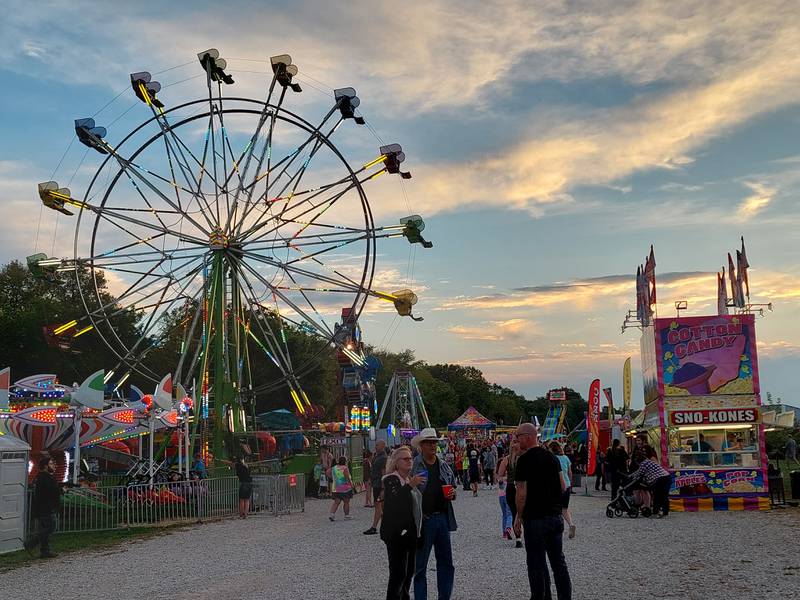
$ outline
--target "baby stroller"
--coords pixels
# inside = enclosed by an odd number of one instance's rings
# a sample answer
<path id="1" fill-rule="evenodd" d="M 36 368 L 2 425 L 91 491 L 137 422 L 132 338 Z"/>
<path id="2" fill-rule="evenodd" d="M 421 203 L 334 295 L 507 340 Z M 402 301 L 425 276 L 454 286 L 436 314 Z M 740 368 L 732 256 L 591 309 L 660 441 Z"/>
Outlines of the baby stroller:
<path id="1" fill-rule="evenodd" d="M 609 518 L 620 517 L 625 513 L 631 518 L 637 518 L 640 514 L 645 517 L 651 516 L 651 509 L 638 503 L 633 492 L 641 483 L 641 478 L 637 478 L 629 475 L 624 475 L 623 483 L 620 487 L 616 496 L 607 506 L 605 515 Z"/>

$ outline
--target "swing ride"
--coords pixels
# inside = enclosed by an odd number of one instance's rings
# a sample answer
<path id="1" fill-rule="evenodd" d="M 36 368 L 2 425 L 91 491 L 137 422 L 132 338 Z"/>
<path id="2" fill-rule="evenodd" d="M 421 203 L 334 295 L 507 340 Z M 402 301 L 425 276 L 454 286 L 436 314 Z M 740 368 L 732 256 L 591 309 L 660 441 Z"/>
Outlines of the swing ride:
<path id="1" fill-rule="evenodd" d="M 356 323 L 369 299 L 391 302 L 398 315 L 422 320 L 412 314 L 417 298 L 412 290 L 382 291 L 374 288 L 378 239 L 405 238 L 410 245 L 433 246 L 422 235 L 425 225 L 420 215 L 405 216 L 395 224 L 376 225 L 365 188 L 382 175 L 397 175 L 400 181 L 411 178 L 401 145 L 379 142 L 376 156 L 354 165 L 333 139 L 352 125 L 375 133 L 358 110 L 361 101 L 353 87 L 337 88 L 323 116 L 312 122 L 287 107 L 288 99 L 302 91 L 298 68 L 286 54 L 269 58 L 263 100 L 226 93 L 235 85 L 234 72 L 215 48 L 198 53 L 194 67 L 206 83 L 203 96 L 171 105 L 164 87 L 147 71 L 131 73 L 129 90 L 147 116 L 142 123 L 120 130 L 116 119 L 102 122 L 98 115 L 74 120 L 74 132 L 85 154 L 101 158 L 84 190 L 53 180 L 38 184 L 42 205 L 75 222 L 72 258 L 53 258 L 41 253 L 28 258 L 30 268 L 41 275 L 74 270 L 85 315 L 52 328 L 53 336 L 67 340 L 90 332 L 103 340 L 115 365 L 105 373 L 104 384 L 118 394 L 128 380 L 164 382 L 163 372 L 171 371 L 170 385 L 190 391 L 195 403 L 192 444 L 224 457 L 226 436 L 244 432 L 257 395 L 285 393 L 300 417 L 313 405 L 300 383 L 328 348 L 345 353 L 352 328 L 336 327 L 340 307 L 345 306 L 349 321 Z M 315 346 L 298 357 L 292 340 L 302 332 Z M 116 325 L 125 314 L 136 316 L 135 334 L 122 332 Z M 182 393 L 161 409 L 177 409 Z M 113 298 L 103 287 L 113 281 Z M 165 364 L 165 356 L 174 356 L 175 363 Z M 257 354 L 262 366 L 253 368 Z M 344 134 L 350 145 L 353 132 Z"/>

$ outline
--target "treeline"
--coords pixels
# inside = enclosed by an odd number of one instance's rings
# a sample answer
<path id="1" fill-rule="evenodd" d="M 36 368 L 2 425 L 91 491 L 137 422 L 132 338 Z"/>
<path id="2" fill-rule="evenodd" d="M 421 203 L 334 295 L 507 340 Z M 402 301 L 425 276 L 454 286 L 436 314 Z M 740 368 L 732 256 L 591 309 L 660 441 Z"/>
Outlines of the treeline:
<path id="1" fill-rule="evenodd" d="M 63 383 L 78 382 L 100 368 L 111 369 L 116 361 L 100 337 L 91 332 L 60 346 L 47 341 L 43 327 L 63 323 L 85 316 L 74 272 L 52 274 L 47 279 L 36 277 L 20 261 L 13 261 L 0 268 L 0 368 L 10 366 L 13 380 L 43 372 L 58 374 Z M 383 363 L 376 384 L 379 403 L 383 402 L 392 374 L 398 370 L 409 370 L 416 378 L 432 424 L 441 427 L 452 421 L 471 405 L 498 424 L 512 426 L 536 416 L 542 424 L 549 407 L 544 396 L 531 400 L 509 388 L 487 381 L 482 372 L 475 367 L 452 364 L 430 364 L 417 359 L 411 349 L 396 353 L 367 349 Z M 340 419 L 341 393 L 337 383 L 338 366 L 333 350 L 297 327 L 286 332 L 294 364 L 314 363 L 314 367 L 302 377 L 301 383 L 312 402 L 325 408 L 327 419 Z M 181 342 L 178 327 L 171 329 L 151 352 L 166 373 L 178 360 Z M 145 316 L 139 311 L 120 311 L 115 318 L 115 329 L 123 340 L 137 340 Z M 292 404 L 286 387 L 256 392 L 254 409 L 257 413 L 276 408 L 290 408 Z M 253 348 L 250 359 L 254 382 L 275 378 L 274 368 L 259 349 Z M 567 426 L 574 427 L 585 417 L 586 403 L 576 391 L 568 390 Z M 102 275 L 98 274 L 99 300 L 105 305 L 114 303 L 114 298 L 106 290 Z M 129 380 L 147 392 L 154 384 L 134 374 Z M 89 283 L 89 272 L 79 272 L 85 283 Z M 177 322 L 181 316 L 176 312 L 171 318 Z"/>

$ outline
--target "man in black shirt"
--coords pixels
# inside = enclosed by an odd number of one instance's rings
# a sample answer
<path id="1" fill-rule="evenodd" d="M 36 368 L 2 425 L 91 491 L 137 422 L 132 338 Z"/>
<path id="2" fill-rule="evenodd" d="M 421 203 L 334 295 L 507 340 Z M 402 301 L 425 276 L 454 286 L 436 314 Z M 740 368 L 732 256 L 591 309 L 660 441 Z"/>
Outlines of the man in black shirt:
<path id="1" fill-rule="evenodd" d="M 539 445 L 537 428 L 532 423 L 524 423 L 517 428 L 516 436 L 522 453 L 518 459 L 515 473 L 516 503 L 519 510 L 514 523 L 514 531 L 518 535 L 524 530 L 528 574 L 532 600 L 547 600 L 551 598 L 547 558 L 549 558 L 556 586 L 558 600 L 571 600 L 571 581 L 562 548 L 564 524 L 561 512 L 561 495 L 566 488 L 559 461 L 553 454 Z"/>
<path id="2" fill-rule="evenodd" d="M 628 455 L 621 443 L 619 439 L 613 439 L 612 447 L 607 456 L 608 466 L 611 476 L 611 487 L 612 485 L 611 495 L 612 499 L 616 497 L 620 487 L 623 473 L 627 472 Z"/>
<path id="3" fill-rule="evenodd" d="M 44 457 L 39 460 L 39 472 L 36 476 L 31 510 L 32 514 L 38 521 L 38 541 L 27 547 L 31 551 L 37 542 L 39 544 L 42 558 L 52 558 L 57 556 L 50 551 L 49 538 L 56 526 L 56 517 L 59 511 L 62 492 L 60 485 L 56 482 L 54 475 L 56 468 L 54 461 L 48 457 Z"/>
<path id="4" fill-rule="evenodd" d="M 416 556 L 416 568 L 414 580 L 414 600 L 427 600 L 427 571 L 430 554 L 433 549 L 436 558 L 437 588 L 439 600 L 449 600 L 452 593 L 455 569 L 453 564 L 450 534 L 457 529 L 452 503 L 456 495 L 454 475 L 449 465 L 437 455 L 438 437 L 434 428 L 424 428 L 412 441 L 412 445 L 420 449 L 420 454 L 414 458 L 412 473 L 416 476 L 422 476 L 425 480 L 417 488 L 422 492 L 423 536 L 423 543 Z M 446 495 L 444 486 L 448 486 Z"/>

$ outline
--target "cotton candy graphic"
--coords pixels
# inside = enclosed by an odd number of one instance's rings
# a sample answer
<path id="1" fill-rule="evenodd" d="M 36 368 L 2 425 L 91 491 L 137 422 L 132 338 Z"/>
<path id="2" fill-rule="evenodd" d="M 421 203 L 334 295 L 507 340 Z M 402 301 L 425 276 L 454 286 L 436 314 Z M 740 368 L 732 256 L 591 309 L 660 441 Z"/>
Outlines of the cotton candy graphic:
<path id="1" fill-rule="evenodd" d="M 731 345 L 726 345 L 722 347 L 698 352 L 686 357 L 681 361 L 681 365 L 676 371 L 673 378 L 673 385 L 683 388 L 693 394 L 712 393 L 727 383 L 738 378 L 742 355 L 745 349 L 746 335 L 731 336 Z M 707 325 L 727 325 L 728 321 L 721 319 L 708 321 Z"/>

